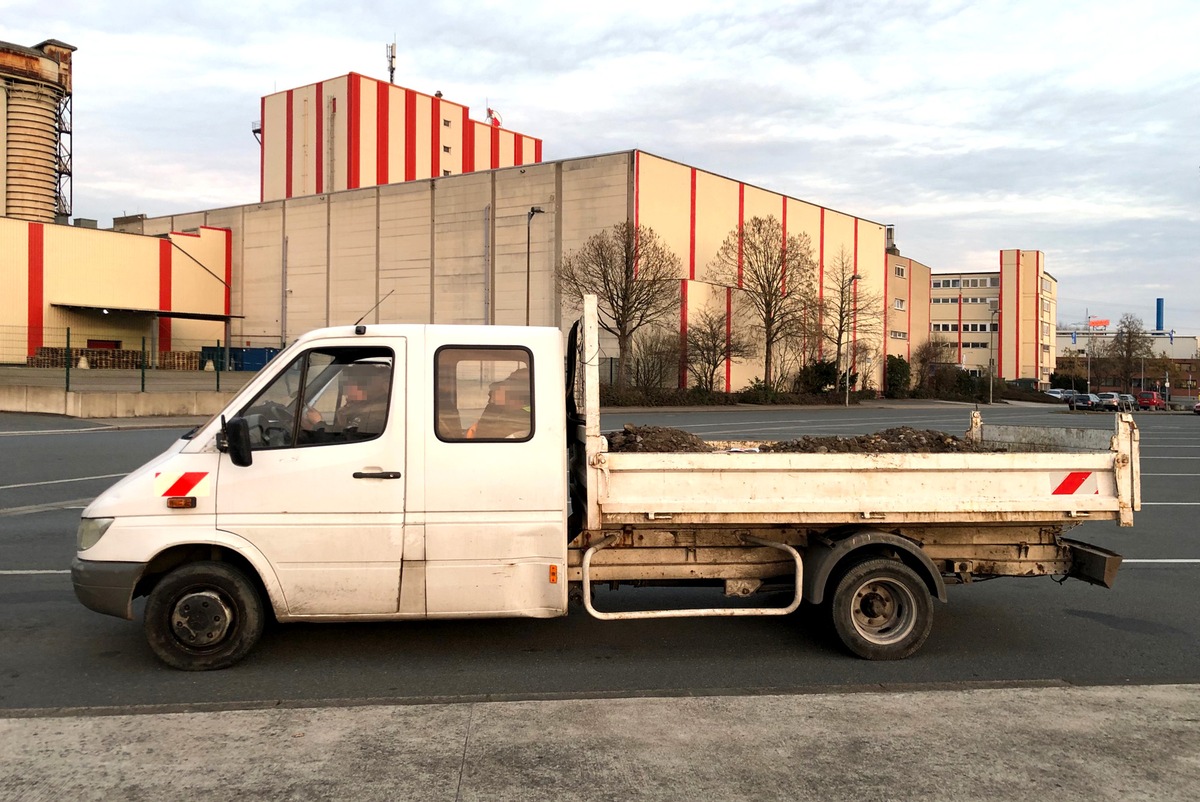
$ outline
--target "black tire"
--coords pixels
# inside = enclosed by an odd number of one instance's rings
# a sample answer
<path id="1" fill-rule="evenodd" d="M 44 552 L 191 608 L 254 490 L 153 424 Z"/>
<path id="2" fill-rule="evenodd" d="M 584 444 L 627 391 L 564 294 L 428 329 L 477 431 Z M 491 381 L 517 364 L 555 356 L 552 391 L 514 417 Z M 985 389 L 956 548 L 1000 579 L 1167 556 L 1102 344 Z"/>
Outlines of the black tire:
<path id="1" fill-rule="evenodd" d="M 830 608 L 833 625 L 843 644 L 857 656 L 872 660 L 897 660 L 910 656 L 922 646 L 932 629 L 933 617 L 932 600 L 926 583 L 912 568 L 896 560 L 880 558 L 864 561 L 850 568 L 837 583 Z"/>
<path id="2" fill-rule="evenodd" d="M 264 625 L 263 601 L 254 586 L 241 570 L 227 563 L 215 562 L 197 562 L 181 566 L 164 577 L 149 594 L 144 615 L 144 628 L 149 645 L 157 657 L 172 668 L 191 671 L 218 670 L 237 664 L 260 639 Z"/>

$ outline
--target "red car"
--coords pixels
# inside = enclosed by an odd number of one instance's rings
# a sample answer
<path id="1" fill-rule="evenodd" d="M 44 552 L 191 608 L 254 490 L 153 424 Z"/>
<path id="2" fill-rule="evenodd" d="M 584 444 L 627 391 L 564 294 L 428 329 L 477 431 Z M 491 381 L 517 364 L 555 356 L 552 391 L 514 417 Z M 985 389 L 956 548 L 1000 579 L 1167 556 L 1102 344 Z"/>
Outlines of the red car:
<path id="1" fill-rule="evenodd" d="M 1165 400 L 1160 393 L 1153 391 L 1144 391 L 1139 393 L 1137 397 L 1139 408 L 1143 410 L 1165 410 L 1167 405 Z"/>

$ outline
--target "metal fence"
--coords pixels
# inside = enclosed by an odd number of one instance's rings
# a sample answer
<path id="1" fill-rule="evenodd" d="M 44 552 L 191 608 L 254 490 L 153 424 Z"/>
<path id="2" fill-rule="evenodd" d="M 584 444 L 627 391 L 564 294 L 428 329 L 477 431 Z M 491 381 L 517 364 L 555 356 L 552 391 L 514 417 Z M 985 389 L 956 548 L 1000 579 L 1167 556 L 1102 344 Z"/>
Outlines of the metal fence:
<path id="1" fill-rule="evenodd" d="M 226 376 L 224 389 L 233 389 L 267 364 L 280 350 L 278 338 L 240 338 L 235 344 L 220 340 L 204 341 L 172 337 L 169 349 L 161 349 L 149 337 L 115 339 L 111 332 L 90 331 L 84 327 L 57 328 L 51 327 L 0 326 L 0 385 L 61 386 L 68 390 L 144 391 L 148 389 L 222 389 L 222 374 L 242 374 L 234 377 Z"/>

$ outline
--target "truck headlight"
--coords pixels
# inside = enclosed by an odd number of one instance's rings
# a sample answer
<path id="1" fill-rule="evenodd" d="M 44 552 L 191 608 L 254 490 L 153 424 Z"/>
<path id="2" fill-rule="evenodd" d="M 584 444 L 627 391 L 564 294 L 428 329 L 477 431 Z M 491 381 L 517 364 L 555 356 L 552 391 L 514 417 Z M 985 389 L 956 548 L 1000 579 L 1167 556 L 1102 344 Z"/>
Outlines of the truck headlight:
<path id="1" fill-rule="evenodd" d="M 87 550 L 96 544 L 114 522 L 114 518 L 81 518 L 77 533 L 77 550 L 82 551 Z"/>

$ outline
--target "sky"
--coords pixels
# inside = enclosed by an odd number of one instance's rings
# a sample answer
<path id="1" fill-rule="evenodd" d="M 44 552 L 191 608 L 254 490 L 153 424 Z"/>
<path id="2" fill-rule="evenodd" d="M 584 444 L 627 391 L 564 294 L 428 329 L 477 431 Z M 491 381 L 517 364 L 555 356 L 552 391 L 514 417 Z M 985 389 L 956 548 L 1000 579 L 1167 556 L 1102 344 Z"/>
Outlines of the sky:
<path id="1" fill-rule="evenodd" d="M 175 3 L 0 0 L 0 40 L 32 46 L 52 37 L 74 45 L 74 213 L 109 226 L 112 216 L 140 213 L 155 216 L 258 201 L 259 147 L 251 131 L 263 95 L 349 73 L 387 78 L 386 43 L 397 40 L 396 84 L 468 104 L 476 120 L 494 106 L 507 128 L 542 138 L 545 161 L 637 149 L 894 227 L 900 252 L 941 272 L 996 270 L 1000 249 L 1040 250 L 1059 285 L 1059 326 L 1083 325 L 1089 315 L 1116 321 L 1129 312 L 1153 328 L 1156 298 L 1165 298 L 1166 328 L 1200 336 L 1200 2 L 1019 0 L 707 2 L 392 2 L 281 0 Z"/>

